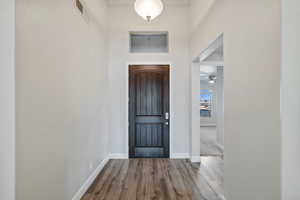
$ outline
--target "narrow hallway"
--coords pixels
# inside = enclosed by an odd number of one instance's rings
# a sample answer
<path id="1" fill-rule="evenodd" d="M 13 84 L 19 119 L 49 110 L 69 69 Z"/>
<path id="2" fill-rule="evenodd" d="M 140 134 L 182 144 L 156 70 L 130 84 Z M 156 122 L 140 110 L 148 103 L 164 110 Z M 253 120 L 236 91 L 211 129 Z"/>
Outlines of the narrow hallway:
<path id="1" fill-rule="evenodd" d="M 0 200 L 225 200 L 300 200 L 300 156 L 300 122 L 300 77 L 299 45 L 300 23 L 299 16 L 300 0 L 254 0 L 250 1 L 224 0 L 62 0 L 47 1 L 27 0 L 0 0 L 0 111 Z"/>

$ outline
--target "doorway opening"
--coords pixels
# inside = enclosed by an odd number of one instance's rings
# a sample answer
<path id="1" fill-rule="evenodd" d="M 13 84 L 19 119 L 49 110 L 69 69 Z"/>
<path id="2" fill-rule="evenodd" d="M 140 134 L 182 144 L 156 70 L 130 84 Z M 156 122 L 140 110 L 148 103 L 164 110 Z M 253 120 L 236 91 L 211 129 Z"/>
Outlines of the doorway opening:
<path id="1" fill-rule="evenodd" d="M 223 35 L 219 36 L 208 48 L 203 51 L 199 57 L 200 63 L 200 79 L 200 138 L 200 152 L 201 156 L 215 156 L 223 158 L 224 152 L 224 54 Z"/>
<path id="2" fill-rule="evenodd" d="M 169 138 L 170 122 L 170 65 L 130 65 L 129 68 L 129 158 L 170 158 L 170 152 L 169 148 L 170 144 Z"/>
<path id="3" fill-rule="evenodd" d="M 222 34 L 205 49 L 194 61 L 192 67 L 192 71 L 198 73 L 192 73 L 192 92 L 193 96 L 192 107 L 193 112 L 192 119 L 193 124 L 192 131 L 193 138 L 200 139 L 199 151 L 200 153 L 200 168 L 204 171 L 208 171 L 210 175 L 204 174 L 204 178 L 207 178 L 209 186 L 218 194 L 219 199 L 225 199 L 224 188 L 224 110 L 224 72 L 225 68 L 224 63 L 223 34 Z"/>
<path id="4" fill-rule="evenodd" d="M 201 140 L 200 147 L 201 156 L 216 156 L 223 157 L 224 149 L 224 133 L 223 129 L 224 113 L 224 97 L 223 93 L 224 91 L 223 87 L 224 83 L 223 78 L 223 66 L 210 64 L 204 65 L 200 65 L 200 142 Z"/>

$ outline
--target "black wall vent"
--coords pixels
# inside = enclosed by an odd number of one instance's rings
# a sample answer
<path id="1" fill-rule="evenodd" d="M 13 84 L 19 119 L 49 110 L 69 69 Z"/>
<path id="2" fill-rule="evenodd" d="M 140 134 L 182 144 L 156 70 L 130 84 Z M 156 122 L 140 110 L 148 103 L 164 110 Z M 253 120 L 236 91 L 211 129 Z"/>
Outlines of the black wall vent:
<path id="1" fill-rule="evenodd" d="M 79 10 L 82 15 L 84 11 L 84 9 L 82 3 L 81 4 L 80 0 L 75 0 L 76 2 L 76 6 Z"/>

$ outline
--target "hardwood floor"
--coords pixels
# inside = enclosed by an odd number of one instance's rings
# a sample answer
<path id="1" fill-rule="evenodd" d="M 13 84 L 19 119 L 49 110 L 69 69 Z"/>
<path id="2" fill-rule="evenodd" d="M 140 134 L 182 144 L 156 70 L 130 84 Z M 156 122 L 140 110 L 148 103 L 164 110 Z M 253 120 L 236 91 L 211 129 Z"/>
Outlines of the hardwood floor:
<path id="1" fill-rule="evenodd" d="M 141 159 L 119 160 L 110 160 L 81 200 L 223 200 L 223 183 L 222 170 L 223 161 L 219 158 L 212 157 L 211 159 L 203 159 L 201 166 L 198 164 L 192 164 L 187 160 L 153 159 Z"/>
<path id="2" fill-rule="evenodd" d="M 223 156 L 223 150 L 217 143 L 217 142 L 209 140 L 203 140 L 205 141 L 201 141 L 201 146 L 200 144 L 201 151 L 200 149 L 201 155 L 202 156 Z"/>

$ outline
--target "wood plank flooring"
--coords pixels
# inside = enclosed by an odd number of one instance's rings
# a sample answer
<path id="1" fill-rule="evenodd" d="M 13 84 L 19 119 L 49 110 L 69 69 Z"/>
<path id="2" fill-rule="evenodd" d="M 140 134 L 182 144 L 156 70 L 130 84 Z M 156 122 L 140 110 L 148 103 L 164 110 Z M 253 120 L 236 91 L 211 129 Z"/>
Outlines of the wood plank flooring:
<path id="1" fill-rule="evenodd" d="M 222 164 L 222 160 L 214 160 L 220 158 L 210 158 L 213 160 L 203 160 L 202 165 L 192 164 L 187 160 L 153 159 L 140 159 L 118 160 L 110 160 L 81 200 L 223 200 L 223 189 Z"/>
<path id="2" fill-rule="evenodd" d="M 200 150 L 201 154 L 201 156 L 223 156 L 223 149 L 218 145 L 216 141 L 208 140 L 201 140 Z"/>

